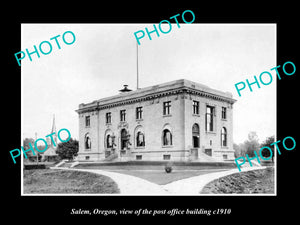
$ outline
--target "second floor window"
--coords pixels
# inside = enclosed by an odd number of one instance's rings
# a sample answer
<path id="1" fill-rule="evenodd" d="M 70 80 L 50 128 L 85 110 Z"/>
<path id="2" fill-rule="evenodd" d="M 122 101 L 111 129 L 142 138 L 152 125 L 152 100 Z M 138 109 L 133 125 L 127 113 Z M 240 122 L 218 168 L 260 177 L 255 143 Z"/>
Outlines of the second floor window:
<path id="1" fill-rule="evenodd" d="M 213 131 L 213 127 L 214 107 L 210 106 L 207 106 L 206 111 L 206 131 Z"/>
<path id="2" fill-rule="evenodd" d="M 120 113 L 120 121 L 126 121 L 126 110 L 121 110 Z"/>
<path id="3" fill-rule="evenodd" d="M 110 124 L 111 122 L 111 112 L 107 112 L 109 113 L 106 113 L 106 124 Z"/>
<path id="4" fill-rule="evenodd" d="M 171 101 L 166 101 L 168 102 L 163 102 L 163 115 L 169 115 L 171 112 Z"/>
<path id="5" fill-rule="evenodd" d="M 143 110 L 142 112 L 142 107 L 137 107 L 136 110 L 136 119 L 142 119 L 142 114 Z"/>
<path id="6" fill-rule="evenodd" d="M 226 119 L 226 107 L 222 107 L 222 119 Z"/>
<path id="7" fill-rule="evenodd" d="M 199 101 L 193 101 L 193 114 L 199 115 Z"/>
<path id="8" fill-rule="evenodd" d="M 88 127 L 90 126 L 90 116 L 86 116 L 85 119 L 85 126 Z"/>

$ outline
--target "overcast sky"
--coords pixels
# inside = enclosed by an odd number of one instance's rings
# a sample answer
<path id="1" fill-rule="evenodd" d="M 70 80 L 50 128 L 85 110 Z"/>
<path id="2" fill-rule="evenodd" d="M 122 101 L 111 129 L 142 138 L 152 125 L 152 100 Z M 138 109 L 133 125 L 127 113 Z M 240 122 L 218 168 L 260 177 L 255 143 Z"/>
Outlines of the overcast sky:
<path id="1" fill-rule="evenodd" d="M 166 35 L 161 33 L 159 38 L 154 32 L 150 41 L 147 36 L 142 39 L 139 48 L 139 64 L 140 84 L 141 88 L 183 78 L 206 85 L 215 89 L 231 92 L 237 101 L 234 105 L 233 118 L 234 134 L 234 143 L 240 143 L 244 141 L 250 131 L 257 131 L 260 143 L 267 137 L 276 134 L 276 85 L 275 72 L 269 69 L 276 66 L 276 24 L 181 24 L 179 29 L 176 24 L 172 24 L 172 31 Z M 33 62 L 29 61 L 27 56 L 22 62 L 21 74 L 22 78 L 22 131 L 23 137 L 34 137 L 36 131 L 38 138 L 43 138 L 51 132 L 53 114 L 55 114 L 57 131 L 66 127 L 71 133 L 72 137 L 78 139 L 78 115 L 75 111 L 80 103 L 87 103 L 105 97 L 117 94 L 124 84 L 128 84 L 131 89 L 136 89 L 136 41 L 133 33 L 144 28 L 152 29 L 153 24 L 22 24 L 21 50 L 33 51 L 33 45 L 39 46 L 42 41 L 50 41 L 54 50 L 48 55 L 32 56 Z M 235 83 L 248 79 L 254 81 L 253 75 L 258 75 L 264 71 L 270 71 L 273 75 L 273 83 L 267 86 L 261 85 L 260 90 L 253 84 L 253 92 L 245 89 L 240 98 L 235 89 Z M 55 36 L 60 35 L 67 31 L 72 31 L 77 38 L 73 45 L 67 45 L 58 37 L 62 49 L 58 50 L 54 40 L 49 39 Z"/>

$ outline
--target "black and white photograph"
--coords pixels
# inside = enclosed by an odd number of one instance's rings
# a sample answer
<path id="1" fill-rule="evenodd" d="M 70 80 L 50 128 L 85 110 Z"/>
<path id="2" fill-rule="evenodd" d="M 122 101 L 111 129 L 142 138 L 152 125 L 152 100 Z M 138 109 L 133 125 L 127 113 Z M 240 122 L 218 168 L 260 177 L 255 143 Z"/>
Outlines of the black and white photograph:
<path id="1" fill-rule="evenodd" d="M 22 132 L 23 146 L 26 152 L 23 157 L 22 195 L 78 194 L 109 195 L 113 194 L 132 195 L 276 195 L 276 154 L 273 146 L 263 154 L 258 151 L 264 146 L 268 146 L 276 140 L 276 78 L 276 72 L 269 69 L 276 67 L 276 24 L 188 24 L 182 21 L 178 24 L 165 22 L 159 25 L 147 24 L 22 24 L 22 49 L 26 49 L 25 57 L 21 60 L 22 68 Z M 139 39 L 135 32 L 147 35 Z M 32 99 L 46 105 L 33 104 Z M 268 74 L 259 76 L 264 71 L 269 71 L 271 78 Z M 168 35 L 160 32 L 169 30 Z M 63 128 L 69 131 L 58 132 Z"/>
<path id="2" fill-rule="evenodd" d="M 179 223 L 194 222 L 198 223 L 213 222 L 231 223 L 248 221 L 260 223 L 272 223 L 280 218 L 292 220 L 297 214 L 297 207 L 291 203 L 298 198 L 296 180 L 298 170 L 297 133 L 297 101 L 296 6 L 288 2 L 269 4 L 266 8 L 262 3 L 246 2 L 235 4 L 230 2 L 207 4 L 199 3 L 195 6 L 179 6 L 174 2 L 166 7 L 150 2 L 116 4 L 112 7 L 101 2 L 69 2 L 44 5 L 27 2 L 24 7 L 20 5 L 5 7 L 3 54 L 5 71 L 2 84 L 2 117 L 5 124 L 3 131 L 3 186 L 6 190 L 2 192 L 5 196 L 3 216 L 10 219 L 20 217 L 22 223 L 84 223 L 95 222 L 100 224 L 117 222 L 126 223 L 140 222 Z"/>

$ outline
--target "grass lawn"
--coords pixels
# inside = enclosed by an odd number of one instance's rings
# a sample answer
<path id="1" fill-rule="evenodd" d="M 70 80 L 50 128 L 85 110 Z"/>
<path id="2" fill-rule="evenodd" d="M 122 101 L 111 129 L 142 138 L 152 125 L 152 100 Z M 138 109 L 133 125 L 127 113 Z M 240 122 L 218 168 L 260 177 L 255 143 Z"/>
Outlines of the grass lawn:
<path id="1" fill-rule="evenodd" d="M 245 172 L 241 172 L 223 177 L 211 182 L 205 186 L 201 192 L 201 194 L 226 194 L 235 193 L 242 194 L 263 193 L 274 194 L 274 167 L 269 167 L 262 170 L 257 170 Z"/>
<path id="2" fill-rule="evenodd" d="M 67 170 L 36 169 L 31 170 L 24 170 L 23 188 L 24 194 L 30 194 L 34 193 L 43 194 L 58 194 L 56 193 L 64 194 L 93 193 L 93 194 L 112 193 L 120 193 L 116 183 L 108 177 L 96 174 L 86 172 Z"/>

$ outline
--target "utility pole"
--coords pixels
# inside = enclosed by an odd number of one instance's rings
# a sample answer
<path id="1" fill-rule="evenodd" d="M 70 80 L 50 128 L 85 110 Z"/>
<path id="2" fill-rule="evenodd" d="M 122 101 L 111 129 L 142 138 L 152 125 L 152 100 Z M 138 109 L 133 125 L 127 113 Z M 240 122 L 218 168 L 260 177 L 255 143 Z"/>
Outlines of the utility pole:
<path id="1" fill-rule="evenodd" d="M 37 139 L 37 132 L 35 132 L 35 143 Z M 38 156 L 38 152 L 36 150 L 37 156 L 37 166 L 38 164 L 38 159 L 39 161 Z"/>

